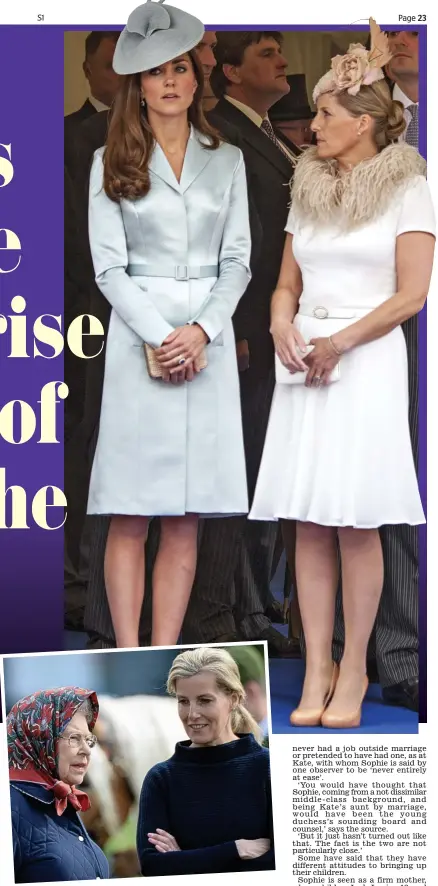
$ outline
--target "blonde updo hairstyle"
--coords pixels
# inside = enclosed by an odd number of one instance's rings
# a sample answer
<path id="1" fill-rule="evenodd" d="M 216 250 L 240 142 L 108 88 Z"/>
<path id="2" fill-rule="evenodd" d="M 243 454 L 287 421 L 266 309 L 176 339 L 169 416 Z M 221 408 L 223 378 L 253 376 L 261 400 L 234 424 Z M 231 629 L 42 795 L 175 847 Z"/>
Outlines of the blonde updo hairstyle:
<path id="1" fill-rule="evenodd" d="M 176 686 L 178 679 L 191 677 L 203 672 L 213 673 L 218 688 L 227 695 L 234 694 L 237 698 L 236 706 L 231 710 L 231 728 L 235 734 L 253 734 L 258 743 L 262 743 L 262 732 L 255 720 L 244 706 L 245 694 L 241 680 L 238 666 L 232 657 L 225 649 L 213 647 L 204 647 L 182 652 L 176 657 L 169 672 L 167 683 L 167 690 L 170 695 L 176 696 Z"/>
<path id="2" fill-rule="evenodd" d="M 354 117 L 358 117 L 364 114 L 370 116 L 374 122 L 374 128 L 373 137 L 379 151 L 386 147 L 397 139 L 403 132 L 406 126 L 403 105 L 399 102 L 392 99 L 389 87 L 385 80 L 380 80 L 370 85 L 362 86 L 357 94 L 353 96 L 344 91 L 336 94 L 336 98 L 340 105 L 344 108 Z"/>

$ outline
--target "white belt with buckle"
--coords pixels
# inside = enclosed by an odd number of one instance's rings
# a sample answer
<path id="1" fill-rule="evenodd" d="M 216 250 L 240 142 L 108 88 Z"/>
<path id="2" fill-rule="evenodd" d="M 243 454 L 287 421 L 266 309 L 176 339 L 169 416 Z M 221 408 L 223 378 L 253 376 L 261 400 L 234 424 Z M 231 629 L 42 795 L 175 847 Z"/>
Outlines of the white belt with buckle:
<path id="1" fill-rule="evenodd" d="M 328 308 L 322 305 L 318 305 L 314 307 L 308 306 L 299 307 L 298 313 L 305 316 L 308 316 L 323 320 L 326 319 L 351 319 L 369 312 L 368 309 L 364 311 L 345 308 Z"/>

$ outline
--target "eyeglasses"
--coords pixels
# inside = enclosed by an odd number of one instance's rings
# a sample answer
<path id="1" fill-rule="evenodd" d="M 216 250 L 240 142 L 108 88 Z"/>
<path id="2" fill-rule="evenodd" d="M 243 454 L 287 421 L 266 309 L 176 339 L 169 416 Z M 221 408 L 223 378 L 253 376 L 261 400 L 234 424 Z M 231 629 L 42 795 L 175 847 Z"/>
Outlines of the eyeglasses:
<path id="1" fill-rule="evenodd" d="M 73 733 L 67 736 L 61 735 L 59 737 L 64 740 L 68 742 L 69 746 L 75 749 L 79 748 L 82 742 L 86 743 L 90 749 L 94 748 L 97 742 L 97 737 L 94 735 L 89 735 L 85 736 L 79 733 Z"/>

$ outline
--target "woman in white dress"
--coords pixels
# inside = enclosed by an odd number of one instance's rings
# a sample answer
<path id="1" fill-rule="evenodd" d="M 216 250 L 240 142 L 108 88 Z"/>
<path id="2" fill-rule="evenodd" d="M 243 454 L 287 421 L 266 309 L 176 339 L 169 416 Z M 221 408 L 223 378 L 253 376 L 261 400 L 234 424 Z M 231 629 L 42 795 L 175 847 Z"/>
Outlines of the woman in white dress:
<path id="1" fill-rule="evenodd" d="M 422 309 L 428 292 L 434 252 L 434 218 L 422 158 L 409 145 L 393 143 L 404 129 L 403 107 L 392 99 L 380 67 L 390 58 L 384 34 L 371 22 L 372 48 L 369 53 L 359 44 L 351 45 L 346 56 L 333 58 L 331 70 L 319 81 L 313 95 L 318 110 L 312 125 L 318 146 L 307 149 L 296 165 L 282 269 L 272 301 L 271 328 L 276 350 L 277 380 L 260 472 L 250 518 L 261 520 L 297 520 L 296 571 L 299 602 L 306 644 L 306 672 L 300 705 L 291 715 L 292 724 L 347 728 L 360 725 L 361 705 L 367 688 L 366 653 L 383 586 L 383 561 L 378 526 L 400 523 L 416 525 L 424 522 L 409 434 L 407 355 L 401 323 Z M 341 559 L 345 642 L 340 668 L 333 664 L 331 654 L 338 572 L 338 544 Z"/>
<path id="2" fill-rule="evenodd" d="M 111 515 L 105 558 L 105 586 L 118 647 L 137 646 L 145 576 L 144 548 L 150 517 L 161 517 L 160 543 L 153 572 L 152 645 L 170 645 L 178 641 L 196 570 L 198 514 L 208 517 L 247 513 L 248 505 L 237 365 L 232 315 L 249 281 L 250 238 L 246 181 L 242 154 L 237 147 L 223 143 L 202 115 L 203 70 L 192 48 L 201 41 L 205 26 L 197 19 L 174 7 L 148 2 L 134 10 L 117 43 L 113 63 L 122 80 L 112 111 L 107 146 L 96 151 L 90 178 L 89 233 L 97 285 L 112 307 L 105 357 L 105 371 L 98 440 L 91 475 L 87 513 Z M 155 378 L 154 361 L 162 376 Z"/>

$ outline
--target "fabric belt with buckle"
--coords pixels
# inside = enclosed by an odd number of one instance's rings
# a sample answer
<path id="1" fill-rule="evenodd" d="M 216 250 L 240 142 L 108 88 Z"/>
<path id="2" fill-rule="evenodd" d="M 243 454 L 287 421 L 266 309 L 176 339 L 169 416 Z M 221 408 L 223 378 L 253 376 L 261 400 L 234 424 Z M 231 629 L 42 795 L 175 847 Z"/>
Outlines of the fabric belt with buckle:
<path id="1" fill-rule="evenodd" d="M 157 265 L 129 264 L 127 268 L 127 272 L 129 276 L 137 276 L 160 277 L 173 278 L 180 281 L 186 281 L 190 279 L 194 279 L 218 276 L 218 265 L 191 266 L 183 265 Z"/>
<path id="2" fill-rule="evenodd" d="M 370 312 L 373 308 L 365 309 L 353 309 L 337 307 L 330 308 L 320 305 L 314 307 L 310 306 L 300 306 L 298 312 L 300 315 L 312 317 L 323 320 L 328 319 L 352 319 L 356 317 L 364 316 Z"/>

